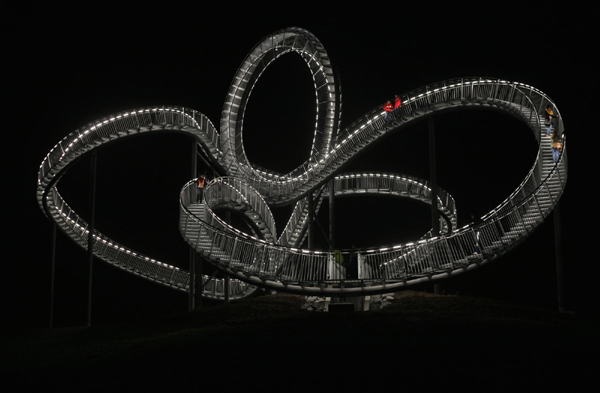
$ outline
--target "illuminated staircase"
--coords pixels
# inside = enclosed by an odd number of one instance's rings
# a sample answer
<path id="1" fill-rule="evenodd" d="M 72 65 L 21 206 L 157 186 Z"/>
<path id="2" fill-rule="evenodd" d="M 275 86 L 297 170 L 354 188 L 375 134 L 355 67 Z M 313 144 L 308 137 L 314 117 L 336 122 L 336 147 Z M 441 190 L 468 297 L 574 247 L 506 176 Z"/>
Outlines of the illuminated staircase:
<path id="1" fill-rule="evenodd" d="M 563 136 L 563 152 L 558 163 L 553 163 L 550 142 L 540 115 L 548 102 L 558 109 L 550 98 L 532 86 L 495 78 L 460 78 L 435 83 L 401 95 L 403 104 L 394 114 L 391 122 L 384 125 L 382 105 L 369 111 L 343 130 L 338 129 L 341 112 L 341 94 L 327 55 L 319 41 L 310 33 L 298 28 L 288 28 L 268 36 L 253 49 L 234 77 L 223 110 L 219 132 L 204 115 L 192 109 L 170 106 L 134 109 L 107 116 L 85 125 L 63 138 L 42 161 L 38 175 L 37 200 L 46 216 L 83 248 L 88 248 L 89 224 L 62 199 L 57 187 L 60 177 L 84 155 L 106 144 L 155 132 L 182 133 L 196 138 L 201 154 L 228 175 L 211 181 L 205 188 L 205 204 L 195 203 L 195 179 L 184 185 L 180 194 L 180 231 L 183 237 L 204 259 L 232 277 L 229 296 L 234 299 L 246 296 L 260 287 L 300 294 L 326 296 L 355 296 L 391 292 L 414 284 L 443 280 L 485 264 L 508 252 L 525 240 L 549 215 L 563 193 L 567 178 L 567 147 L 561 116 L 557 128 Z M 481 224 L 457 228 L 454 201 L 445 191 L 439 190 L 437 207 L 441 214 L 442 235 L 427 235 L 413 242 L 359 250 L 342 250 L 343 254 L 358 253 L 359 279 L 347 279 L 344 267 L 336 263 L 333 251 L 317 251 L 300 248 L 305 235 L 308 215 L 306 195 L 316 192 L 315 205 L 317 209 L 328 195 L 327 184 L 333 178 L 335 196 L 347 193 L 380 193 L 431 201 L 426 181 L 398 174 L 342 174 L 343 166 L 364 148 L 394 132 L 408 132 L 408 125 L 434 114 L 465 109 L 471 107 L 488 109 L 514 117 L 529 127 L 538 141 L 538 153 L 529 172 L 514 192 L 495 208 L 483 216 Z M 312 72 L 318 103 L 318 113 L 311 155 L 306 162 L 287 174 L 276 174 L 253 165 L 245 155 L 242 142 L 243 114 L 251 92 L 259 76 L 272 62 L 285 53 L 298 53 Z M 110 264 L 154 282 L 183 291 L 189 291 L 189 273 L 173 265 L 142 255 L 95 230 L 92 237 L 94 255 Z M 240 214 L 252 229 L 245 234 L 218 217 L 218 209 L 231 209 Z M 295 203 L 294 213 L 279 235 L 276 230 L 271 208 Z M 205 276 L 203 295 L 218 299 L 225 297 L 223 280 Z M 484 252 L 474 253 L 478 232 Z M 343 181 L 351 178 L 354 183 L 344 186 Z M 389 179 L 396 179 L 392 188 Z"/>

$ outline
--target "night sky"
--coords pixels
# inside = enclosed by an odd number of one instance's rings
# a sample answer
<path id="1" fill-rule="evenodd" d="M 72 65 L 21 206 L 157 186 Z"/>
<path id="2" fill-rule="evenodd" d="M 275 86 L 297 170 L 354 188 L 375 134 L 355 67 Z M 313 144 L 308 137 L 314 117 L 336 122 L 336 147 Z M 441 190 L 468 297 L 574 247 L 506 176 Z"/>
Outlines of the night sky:
<path id="1" fill-rule="evenodd" d="M 397 94 L 446 79 L 467 76 L 499 77 L 532 85 L 551 96 L 561 110 L 569 143 L 569 179 L 561 204 L 563 251 L 571 307 L 585 312 L 598 307 L 598 294 L 593 288 L 598 259 L 594 241 L 598 235 L 591 189 L 598 180 L 597 168 L 590 165 L 596 139 L 587 123 L 595 117 L 591 59 L 598 37 L 586 10 L 566 10 L 546 16 L 534 9 L 490 14 L 457 10 L 435 14 L 402 8 L 395 20 L 362 22 L 357 18 L 227 20 L 226 26 L 204 14 L 161 12 L 91 18 L 62 14 L 51 18 L 42 11 L 18 10 L 5 28 L 4 59 L 8 89 L 4 89 L 5 133 L 5 166 L 8 180 L 3 187 L 8 215 L 4 245 L 7 298 L 14 326 L 42 327 L 47 322 L 50 285 L 51 227 L 35 200 L 36 175 L 42 159 L 61 138 L 92 120 L 120 111 L 153 105 L 180 105 L 203 112 L 217 127 L 228 86 L 246 54 L 264 37 L 289 25 L 306 28 L 321 40 L 341 78 L 343 97 L 342 127 Z M 187 269 L 189 251 L 178 230 L 178 193 L 190 177 L 190 137 L 156 133 L 109 146 L 98 151 L 96 228 L 118 242 L 154 258 Z M 497 205 L 519 185 L 533 164 L 535 140 L 528 128 L 507 116 L 485 111 L 468 111 L 436 116 L 438 185 L 451 193 L 457 201 L 460 226 L 468 223 L 470 214 L 483 215 Z M 254 163 L 280 172 L 288 171 L 305 161 L 310 146 L 315 109 L 311 78 L 300 56 L 288 54 L 273 64 L 260 79 L 250 99 L 244 125 L 245 152 Z M 446 286 L 447 291 L 494 297 L 551 309 L 556 308 L 553 216 L 513 253 Z M 339 247 L 382 245 L 417 239 L 430 228 L 429 207 L 410 202 L 382 197 L 340 199 L 337 205 Z M 128 321 L 187 309 L 187 294 L 159 286 L 98 261 L 94 265 L 93 323 Z M 384 171 L 429 178 L 427 128 L 425 120 L 381 140 L 347 164 L 341 171 Z M 57 250 L 55 321 L 60 326 L 82 325 L 85 321 L 87 253 L 59 232 Z M 59 184 L 59 191 L 76 211 L 87 218 L 89 157 L 67 172 Z M 288 208 L 274 211 L 280 229 L 287 220 Z M 326 247 L 322 238 L 317 236 L 318 247 Z M 198 171 L 212 172 L 201 164 Z"/>

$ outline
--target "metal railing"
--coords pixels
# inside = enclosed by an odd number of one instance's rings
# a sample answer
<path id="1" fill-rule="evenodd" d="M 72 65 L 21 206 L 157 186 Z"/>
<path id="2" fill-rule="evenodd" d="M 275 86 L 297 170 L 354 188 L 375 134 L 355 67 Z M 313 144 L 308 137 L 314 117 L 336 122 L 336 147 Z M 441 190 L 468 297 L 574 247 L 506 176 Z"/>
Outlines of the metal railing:
<path id="1" fill-rule="evenodd" d="M 201 252 L 221 254 L 219 264 L 233 272 L 260 280 L 264 286 L 278 287 L 283 283 L 287 291 L 309 292 L 309 288 L 324 291 L 342 291 L 359 286 L 361 290 L 382 291 L 381 286 L 406 285 L 412 282 L 448 276 L 488 261 L 510 250 L 530 233 L 552 209 L 562 190 L 566 176 L 566 146 L 559 162 L 549 176 L 544 176 L 540 168 L 548 163 L 543 162 L 540 145 L 537 158 L 526 178 L 511 196 L 485 217 L 483 224 L 462 228 L 447 236 L 421 240 L 415 243 L 402 244 L 387 248 L 361 250 L 361 279 L 348 281 L 343 265 L 332 268 L 334 253 L 294 249 L 261 242 L 230 233 L 226 226 L 216 228 L 206 224 L 203 235 L 208 241 L 196 243 L 210 244 L 212 248 Z M 392 126 L 398 126 L 413 118 L 444 109 L 444 105 L 488 105 L 517 117 L 529 125 L 540 142 L 541 125 L 538 110 L 548 98 L 534 89 L 521 84 L 486 78 L 463 78 L 427 86 L 405 95 L 404 104 L 394 115 Z M 281 193 L 285 190 L 291 192 L 303 188 L 311 189 L 311 180 L 325 177 L 327 165 L 336 169 L 359 149 L 380 136 L 384 127 L 381 110 L 375 108 L 340 134 L 340 142 L 334 146 L 330 155 L 324 159 L 321 172 L 302 166 L 292 173 L 290 182 L 269 182 L 247 179 L 259 193 L 276 190 Z M 234 243 L 239 248 L 239 243 L 248 255 L 244 261 L 230 254 Z M 324 284 L 338 284 L 336 288 L 324 289 Z M 554 178 L 558 176 L 558 185 L 554 186 Z M 343 256 L 352 251 L 342 251 Z M 186 232 L 185 224 L 180 231 Z"/>
<path id="2" fill-rule="evenodd" d="M 445 81 L 423 87 L 401 95 L 403 105 L 392 113 L 392 124 L 399 125 L 435 111 L 445 109 L 439 104 L 452 105 L 506 105 L 498 109 L 517 117 L 529 124 L 532 128 L 539 123 L 538 108 L 551 101 L 539 91 L 523 84 L 489 78 L 459 78 Z M 367 113 L 338 134 L 337 140 L 328 154 L 314 156 L 306 162 L 287 174 L 278 176 L 275 181 L 265 176 L 258 178 L 252 175 L 245 179 L 266 198 L 269 204 L 281 204 L 301 198 L 318 185 L 324 183 L 330 175 L 360 150 L 387 132 L 384 122 L 382 104 Z M 533 94 L 537 104 L 521 90 L 526 88 Z M 522 108 L 528 108 L 530 112 L 525 112 Z"/>
<path id="3" fill-rule="evenodd" d="M 66 204 L 54 185 L 66 168 L 92 149 L 120 138 L 152 131 L 178 131 L 195 135 L 212 161 L 217 161 L 232 175 L 209 184 L 206 191 L 207 205 L 236 204 L 244 207 L 265 240 L 242 233 L 224 222 L 208 209 L 192 212 L 190 200 L 185 197 L 193 191 L 189 183 L 182 192 L 180 227 L 185 239 L 217 265 L 245 279 L 278 288 L 284 283 L 291 292 L 326 287 L 333 292 L 355 287 L 377 291 L 390 282 L 406 285 L 410 282 L 461 272 L 463 268 L 486 262 L 514 247 L 547 216 L 562 193 L 566 180 L 566 145 L 558 163 L 551 163 L 543 158 L 540 114 L 546 104 L 551 103 L 559 114 L 558 108 L 544 93 L 528 85 L 491 78 L 458 78 L 435 83 L 401 95 L 403 105 L 392 113 L 391 123 L 385 122 L 381 105 L 374 108 L 338 134 L 335 144 L 331 140 L 334 130 L 325 112 L 336 118 L 338 93 L 327 55 L 319 41 L 306 31 L 299 29 L 287 29 L 270 36 L 254 48 L 248 58 L 262 58 L 260 64 L 245 60 L 234 79 L 224 107 L 221 125 L 224 132 L 220 134 L 203 114 L 186 108 L 170 106 L 142 108 L 109 115 L 76 130 L 61 140 L 42 161 L 38 175 L 37 197 L 41 208 L 80 245 L 87 246 L 87 223 Z M 450 108 L 474 105 L 490 107 L 515 116 L 532 128 L 540 145 L 534 165 L 523 181 L 511 195 L 483 218 L 483 224 L 459 229 L 444 237 L 431 237 L 412 243 L 361 250 L 359 260 L 360 278 L 348 279 L 345 266 L 336 262 L 332 253 L 284 247 L 273 243 L 277 235 L 274 220 L 268 206 L 298 201 L 321 186 L 359 151 L 391 130 L 422 116 Z M 242 119 L 237 118 L 238 109 L 244 106 L 257 79 L 270 63 L 290 50 L 299 53 L 311 68 L 319 108 L 312 154 L 307 161 L 288 174 L 280 175 L 255 167 L 244 157 L 241 129 Z M 124 269 L 161 283 L 179 288 L 187 288 L 189 275 L 172 266 L 138 254 L 95 231 L 93 249 L 97 256 Z M 299 202 L 284 232 L 286 240 L 302 226 L 306 216 L 304 202 Z M 449 195 L 442 194 L 439 198 L 441 206 L 454 210 L 454 202 Z M 375 187 L 374 179 L 363 179 L 355 187 Z M 255 72 L 259 74 L 252 80 L 238 77 L 251 75 Z M 559 117 L 559 132 L 563 131 L 562 117 Z M 481 253 L 473 255 L 473 243 Z M 352 252 L 342 250 L 342 256 Z"/>
<path id="4" fill-rule="evenodd" d="M 125 111 L 96 120 L 72 132 L 55 145 L 41 163 L 38 174 L 37 200 L 44 213 L 83 248 L 89 240 L 88 224 L 72 210 L 59 194 L 56 185 L 64 171 L 86 153 L 107 143 L 134 135 L 160 131 L 180 132 L 194 135 L 211 161 L 216 162 L 230 175 L 207 184 L 204 204 L 195 203 L 195 182 L 191 181 L 183 187 L 180 197 L 180 230 L 185 239 L 211 262 L 240 280 L 234 280 L 229 292 L 242 296 L 253 291 L 251 284 L 299 293 L 363 293 L 390 292 L 396 287 L 443 278 L 466 271 L 506 253 L 526 238 L 551 211 L 563 192 L 567 180 L 566 141 L 559 162 L 555 163 L 545 154 L 550 145 L 548 138 L 541 138 L 542 126 L 540 116 L 546 104 L 551 104 L 559 115 L 558 132 L 563 133 L 564 125 L 557 107 L 547 95 L 532 86 L 493 78 L 456 78 L 428 85 L 401 95 L 403 105 L 394 111 L 389 122 L 384 120 L 382 105 L 372 109 L 332 139 L 337 131 L 341 112 L 341 92 L 334 76 L 328 56 L 318 39 L 304 29 L 288 28 L 270 35 L 253 48 L 236 73 L 227 95 L 220 122 L 221 134 L 205 116 L 195 110 L 174 106 L 149 107 Z M 515 116 L 531 128 L 539 144 L 538 154 L 532 167 L 517 189 L 484 217 L 481 224 L 456 229 L 452 217 L 455 213 L 455 201 L 442 189 L 438 195 L 438 206 L 450 219 L 452 232 L 439 237 L 427 236 L 416 242 L 358 250 L 320 251 L 301 249 L 275 244 L 277 234 L 274 220 L 269 207 L 297 202 L 293 213 L 278 242 L 285 244 L 301 241 L 307 214 L 305 195 L 319 190 L 318 207 L 325 195 L 323 186 L 355 154 L 388 132 L 423 116 L 447 109 L 479 105 Z M 258 167 L 248 161 L 244 151 L 242 129 L 244 108 L 256 81 L 271 62 L 288 52 L 299 53 L 312 72 L 317 104 L 317 115 L 312 153 L 304 163 L 287 174 L 279 174 Z M 125 270 L 162 284 L 188 291 L 190 274 L 170 265 L 142 255 L 115 242 L 99 232 L 93 231 L 93 252 L 100 258 Z M 425 200 L 431 200 L 425 183 L 399 183 L 391 178 L 368 176 L 351 178 L 340 176 L 334 179 L 334 191 L 387 188 L 401 194 L 414 191 Z M 255 231 L 255 236 L 242 232 L 220 219 L 211 209 L 226 205 L 243 210 Z M 204 295 L 218 297 L 225 293 L 223 282 L 204 277 Z"/>
<path id="5" fill-rule="evenodd" d="M 206 116 L 194 110 L 182 107 L 162 106 L 160 107 L 148 107 L 125 111 L 104 117 L 90 123 L 72 132 L 56 144 L 42 161 L 38 174 L 38 201 L 41 201 L 41 193 L 58 172 L 84 154 L 98 146 L 123 137 L 150 131 L 161 131 L 166 129 L 194 134 L 203 144 L 207 145 L 209 151 L 219 151 L 219 135 L 214 126 Z"/>
<path id="6" fill-rule="evenodd" d="M 387 285 L 391 282 L 406 285 L 412 280 L 431 279 L 437 274 L 455 274 L 461 267 L 485 262 L 489 257 L 469 254 L 478 231 L 482 248 L 487 255 L 500 255 L 518 244 L 549 213 L 561 194 L 566 180 L 566 144 L 560 160 L 547 176 L 542 169 L 550 163 L 544 162 L 540 150 L 537 160 L 524 181 L 504 202 L 485 216 L 482 226 L 464 229 L 442 238 L 426 239 L 416 243 L 399 245 L 390 248 L 362 250 L 362 280 L 348 281 L 343 267 L 332 268 L 332 253 L 281 247 L 234 231 L 213 218 L 211 222 L 196 221 L 196 226 L 202 228 L 194 244 L 210 258 L 220 255 L 218 264 L 246 276 L 258 277 L 262 284 L 270 282 L 274 288 L 284 283 L 292 283 L 289 288 L 320 288 L 321 284 L 334 282 L 347 288 L 370 285 L 374 292 L 378 285 Z M 119 138 L 150 131 L 173 130 L 190 133 L 212 144 L 211 148 L 218 149 L 218 134 L 210 122 L 198 112 L 178 107 L 154 107 L 123 112 L 100 119 L 71 133 L 57 144 L 42 162 L 38 176 L 38 199 L 43 209 L 81 246 L 87 247 L 87 223 L 67 205 L 53 186 L 58 173 L 91 149 Z M 534 130 L 539 141 L 541 127 L 538 110 L 551 101 L 542 93 L 532 88 L 504 81 L 475 78 L 467 80 L 445 81 L 407 94 L 402 107 L 395 113 L 392 126 L 398 126 L 413 118 L 444 108 L 439 105 L 492 105 L 523 120 Z M 311 188 L 325 177 L 328 171 L 333 172 L 359 149 L 385 133 L 379 109 L 375 109 L 342 132 L 339 141 L 322 163 L 296 176 L 293 182 L 271 182 L 270 188 L 279 192 Z M 189 273 L 139 254 L 113 241 L 96 231 L 94 235 L 94 252 L 103 259 L 130 272 L 164 284 L 186 290 Z M 231 198 L 248 204 L 263 218 L 274 235 L 274 224 L 261 190 L 254 187 L 252 181 L 228 178 L 224 188 Z M 215 200 L 224 200 L 227 196 L 220 192 Z M 181 231 L 186 232 L 185 221 L 194 214 L 187 214 Z M 209 245 L 200 247 L 201 241 Z"/>
<path id="7" fill-rule="evenodd" d="M 242 174 L 246 178 L 254 178 L 260 181 L 263 177 L 260 171 L 256 171 L 245 155 L 242 132 L 244 111 L 247 102 L 257 81 L 270 64 L 284 54 L 292 52 L 299 54 L 304 60 L 312 75 L 317 106 L 314 135 L 311 152 L 316 152 L 316 156 L 325 154 L 329 149 L 336 122 L 330 125 L 330 120 L 336 117 L 339 97 L 330 61 L 324 47 L 314 35 L 303 29 L 293 27 L 276 32 L 262 39 L 248 54 L 237 71 L 230 86 L 225 102 L 220 124 L 221 136 L 221 144 L 226 152 L 223 158 L 221 166 L 228 169 L 228 174 L 237 176 Z M 311 165 L 310 161 L 315 161 L 312 154 L 307 163 Z M 268 181 L 271 187 L 278 187 L 273 183 Z"/>
<path id="8" fill-rule="evenodd" d="M 217 159 L 219 152 L 219 134 L 207 117 L 197 111 L 181 107 L 160 106 L 130 110 L 107 116 L 92 122 L 72 132 L 56 144 L 41 163 L 38 176 L 37 198 L 42 210 L 59 225 L 62 230 L 80 246 L 87 249 L 88 245 L 89 224 L 74 211 L 63 199 L 54 185 L 62 171 L 92 149 L 117 139 L 152 131 L 179 131 L 194 135 L 207 151 L 215 153 L 213 160 Z M 186 292 L 189 287 L 189 273 L 173 265 L 153 259 L 124 246 L 95 230 L 93 249 L 94 254 L 101 259 L 117 267 L 142 277 Z M 230 288 L 233 298 L 240 293 L 232 292 L 238 290 L 247 290 L 248 284 L 234 280 Z M 215 296 L 213 287 L 223 280 L 211 280 L 211 287 L 205 288 L 203 294 L 208 297 Z"/>
<path id="9" fill-rule="evenodd" d="M 483 263 L 509 250 L 525 238 L 549 213 L 561 194 L 566 181 L 566 143 L 560 159 L 556 165 L 544 161 L 540 150 L 537 160 L 524 181 L 503 203 L 486 215 L 481 226 L 464 228 L 446 237 L 427 239 L 414 243 L 361 251 L 361 280 L 348 280 L 343 266 L 332 265 L 333 253 L 282 247 L 232 231 L 229 227 L 196 220 L 196 227 L 201 228 L 195 246 L 211 260 L 247 280 L 259 280 L 261 284 L 279 289 L 285 282 L 289 291 L 341 291 L 369 285 L 370 291 L 383 290 L 381 286 L 406 285 L 416 281 L 455 274 L 471 266 Z M 87 247 L 87 223 L 67 205 L 53 185 L 58 174 L 79 157 L 95 147 L 119 138 L 154 130 L 175 129 L 217 142 L 216 131 L 204 116 L 197 112 L 175 107 L 156 107 L 124 112 L 101 119 L 77 130 L 59 142 L 42 162 L 38 176 L 38 199 L 43 209 L 81 246 Z M 394 127 L 405 122 L 403 116 L 422 116 L 419 110 L 437 111 L 436 105 L 444 104 L 471 105 L 477 103 L 484 105 L 497 105 L 498 109 L 512 114 L 529 124 L 539 138 L 541 127 L 537 110 L 550 101 L 543 93 L 504 81 L 473 80 L 468 83 L 463 78 L 460 84 L 446 82 L 426 88 L 426 93 L 408 95 L 404 105 L 394 116 Z M 99 257 L 123 269 L 163 284 L 186 290 L 189 273 L 139 254 L 115 242 L 96 231 L 94 251 Z M 333 171 L 361 146 L 369 143 L 382 133 L 380 114 L 376 109 L 348 128 L 323 164 L 333 164 Z M 269 220 L 270 213 L 260 191 L 239 179 L 229 179 L 226 188 L 231 196 L 257 207 L 257 213 Z M 471 254 L 477 233 L 484 254 Z M 186 232 L 193 215 L 186 211 L 181 233 Z M 309 187 L 313 174 L 304 174 L 304 187 Z M 338 288 L 322 289 L 323 284 L 335 283 Z M 550 164 L 552 168 L 548 176 L 542 169 Z M 509 98 L 515 102 L 504 101 L 499 98 Z M 200 247 L 201 241 L 211 245 Z"/>

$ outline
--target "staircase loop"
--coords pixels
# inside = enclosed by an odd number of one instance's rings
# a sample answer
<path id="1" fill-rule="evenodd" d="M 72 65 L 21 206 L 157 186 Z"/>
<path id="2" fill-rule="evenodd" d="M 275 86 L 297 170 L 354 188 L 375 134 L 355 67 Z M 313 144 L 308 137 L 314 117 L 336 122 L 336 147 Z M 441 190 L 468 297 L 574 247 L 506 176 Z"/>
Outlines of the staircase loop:
<path id="1" fill-rule="evenodd" d="M 84 248 L 88 246 L 88 223 L 73 211 L 59 193 L 57 186 L 61 175 L 82 156 L 107 143 L 155 132 L 174 132 L 192 135 L 208 161 L 220 167 L 227 175 L 213 180 L 206 186 L 204 202 L 196 203 L 195 178 L 184 185 L 180 193 L 180 231 L 184 239 L 206 260 L 233 277 L 229 286 L 229 298 L 247 297 L 259 287 L 299 294 L 329 296 L 335 295 L 356 296 L 390 292 L 415 284 L 445 279 L 488 263 L 510 251 L 527 238 L 551 212 L 563 193 L 567 178 L 567 159 L 563 120 L 554 102 L 544 93 L 529 85 L 495 78 L 474 77 L 450 79 L 422 87 L 401 95 L 402 105 L 385 120 L 382 104 L 362 116 L 343 130 L 339 129 L 341 114 L 341 92 L 326 51 L 315 36 L 303 29 L 287 28 L 266 37 L 253 48 L 235 74 L 225 101 L 220 121 L 220 131 L 201 113 L 191 109 L 173 106 L 148 107 L 125 111 L 96 120 L 74 131 L 61 140 L 42 161 L 38 175 L 37 199 L 41 208 L 71 239 Z M 329 180 L 333 179 L 333 196 L 383 194 L 431 203 L 431 190 L 427 181 L 409 176 L 389 173 L 340 173 L 345 163 L 367 146 L 394 131 L 402 132 L 412 121 L 446 111 L 466 109 L 470 107 L 499 111 L 516 118 L 533 132 L 538 143 L 538 153 L 529 172 L 514 192 L 482 218 L 481 222 L 457 228 L 455 201 L 445 190 L 438 188 L 437 201 L 442 232 L 438 237 L 428 233 L 412 242 L 358 250 L 318 251 L 301 248 L 306 232 L 308 214 L 307 195 L 312 194 L 317 210 L 328 195 Z M 271 63 L 286 53 L 296 53 L 303 58 L 313 77 L 317 111 L 311 154 L 303 164 L 286 175 L 253 165 L 246 156 L 243 145 L 244 112 L 253 88 L 261 75 Z M 140 254 L 116 242 L 96 230 L 93 234 L 93 251 L 97 257 L 128 272 L 182 291 L 189 291 L 190 272 Z M 553 127 L 561 137 L 563 148 L 556 163 L 553 159 L 551 139 L 547 137 L 544 110 L 549 103 L 559 116 Z M 249 225 L 250 231 L 243 232 L 222 221 L 214 211 L 223 208 L 237 211 Z M 203 296 L 223 300 L 226 286 L 222 279 L 204 277 Z M 270 208 L 294 204 L 290 219 L 278 234 Z M 356 263 L 349 269 L 350 258 Z"/>

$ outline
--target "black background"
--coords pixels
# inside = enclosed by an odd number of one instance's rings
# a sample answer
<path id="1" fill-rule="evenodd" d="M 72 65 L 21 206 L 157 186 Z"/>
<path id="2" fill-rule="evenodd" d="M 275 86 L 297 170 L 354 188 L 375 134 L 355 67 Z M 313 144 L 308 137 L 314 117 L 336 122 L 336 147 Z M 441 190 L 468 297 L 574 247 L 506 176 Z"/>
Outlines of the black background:
<path id="1" fill-rule="evenodd" d="M 61 138 L 90 121 L 119 111 L 154 105 L 180 105 L 203 112 L 217 127 L 228 86 L 246 54 L 266 35 L 291 25 L 307 29 L 321 40 L 341 78 L 343 93 L 343 127 L 395 95 L 444 79 L 473 76 L 496 77 L 533 85 L 554 99 L 563 117 L 568 140 L 569 178 L 561 204 L 563 254 L 570 307 L 582 313 L 596 311 L 599 299 L 594 287 L 598 261 L 595 189 L 599 177 L 592 161 L 596 136 L 589 124 L 596 118 L 595 83 L 591 60 L 598 37 L 588 10 L 565 9 L 549 13 L 537 8 L 490 10 L 395 8 L 383 9 L 369 17 L 339 13 L 331 18 L 228 17 L 218 12 L 162 8 L 86 14 L 49 9 L 21 9 L 10 12 L 11 18 L 4 26 L 3 62 L 6 67 L 3 99 L 4 137 L 4 236 L 4 296 L 11 326 L 43 327 L 47 324 L 50 287 L 51 226 L 35 200 L 36 176 L 41 160 Z M 98 154 L 96 227 L 120 243 L 160 260 L 187 269 L 188 249 L 178 231 L 178 191 L 190 178 L 190 139 L 179 135 L 159 134 L 136 138 L 101 149 Z M 533 133 L 512 118 L 490 112 L 470 111 L 437 116 L 438 183 L 457 200 L 460 226 L 469 222 L 469 214 L 483 215 L 501 202 L 517 187 L 532 166 L 535 149 Z M 300 58 L 287 54 L 265 71 L 250 99 L 244 127 L 244 146 L 252 162 L 282 172 L 296 167 L 308 156 L 315 113 L 311 76 Z M 551 309 L 557 308 L 553 215 L 524 244 L 504 258 L 446 285 L 446 292 L 489 296 Z M 340 199 L 337 205 L 338 247 L 381 245 L 417 239 L 429 228 L 428 206 L 380 197 Z M 133 320 L 187 309 L 187 294 L 153 284 L 98 261 L 94 264 L 92 320 L 96 324 Z M 348 164 L 344 171 L 386 171 L 428 178 L 427 122 L 422 122 L 381 140 Z M 59 326 L 81 325 L 86 319 L 87 253 L 58 233 L 54 323 Z M 68 203 L 84 217 L 88 217 L 88 157 L 64 176 L 58 187 Z M 274 211 L 280 229 L 286 222 L 289 208 Z M 319 236 L 318 247 L 327 247 Z M 320 215 L 326 225 L 326 209 Z"/>

